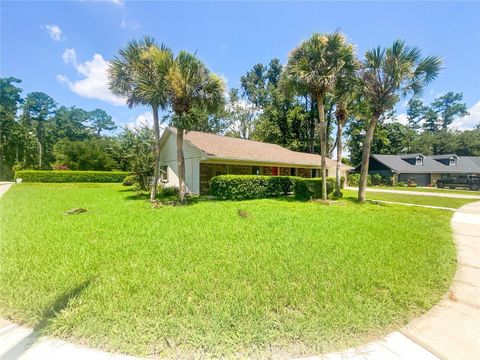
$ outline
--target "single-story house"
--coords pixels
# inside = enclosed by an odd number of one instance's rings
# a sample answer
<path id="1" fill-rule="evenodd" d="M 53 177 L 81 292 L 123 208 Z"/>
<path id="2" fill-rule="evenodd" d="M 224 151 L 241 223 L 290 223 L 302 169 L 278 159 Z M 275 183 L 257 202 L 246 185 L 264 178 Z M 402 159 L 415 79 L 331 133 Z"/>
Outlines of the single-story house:
<path id="1" fill-rule="evenodd" d="M 199 194 L 208 194 L 210 190 L 210 181 L 214 176 L 226 174 L 289 176 L 293 175 L 308 178 L 321 176 L 321 156 L 314 154 L 292 151 L 278 145 L 194 131 L 185 132 L 183 146 L 185 161 L 185 182 L 189 192 Z M 161 171 L 161 181 L 167 186 L 178 186 L 179 182 L 178 177 L 176 134 L 176 129 L 170 127 L 165 130 L 160 139 L 161 151 L 160 159 Z M 335 176 L 336 160 L 326 158 L 328 176 Z M 346 177 L 352 167 L 341 164 L 341 175 Z"/>
<path id="2" fill-rule="evenodd" d="M 459 156 L 452 154 L 425 156 L 422 154 L 419 153 L 415 154 L 393 155 L 381 155 L 375 154 L 371 155 L 369 162 L 369 174 L 380 174 L 386 179 L 393 177 L 395 182 L 406 182 L 411 178 L 418 186 L 425 186 L 434 185 L 439 178 L 459 175 L 461 174 L 480 175 L 480 157 L 470 156 Z M 360 171 L 360 165 L 356 170 Z"/>

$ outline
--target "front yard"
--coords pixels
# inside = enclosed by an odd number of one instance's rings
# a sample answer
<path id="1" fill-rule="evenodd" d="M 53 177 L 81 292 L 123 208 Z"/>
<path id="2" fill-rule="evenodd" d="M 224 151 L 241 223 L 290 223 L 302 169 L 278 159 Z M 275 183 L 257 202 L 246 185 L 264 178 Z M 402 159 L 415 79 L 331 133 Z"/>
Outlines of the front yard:
<path id="1" fill-rule="evenodd" d="M 0 315 L 29 325 L 44 333 L 111 350 L 140 355 L 159 355 L 171 357 L 232 356 L 292 355 L 320 353 L 361 343 L 397 329 L 435 304 L 448 288 L 455 269 L 455 252 L 449 223 L 452 213 L 448 211 L 388 205 L 358 204 L 347 199 L 330 206 L 312 202 L 297 202 L 288 198 L 247 201 L 202 201 L 188 206 L 153 209 L 133 192 L 116 184 L 22 184 L 14 186 L 0 201 L 1 250 L 0 255 Z M 63 215 L 64 211 L 74 207 L 86 208 L 87 212 L 75 215 Z"/>
<path id="2" fill-rule="evenodd" d="M 448 197 L 414 195 L 406 194 L 381 192 L 369 191 L 367 189 L 367 200 L 376 200 L 385 201 L 423 205 L 443 207 L 453 208 L 455 209 L 460 207 L 475 200 L 475 199 L 452 198 Z M 357 198 L 357 191 L 346 189 L 342 190 L 344 198 L 353 200 Z"/>

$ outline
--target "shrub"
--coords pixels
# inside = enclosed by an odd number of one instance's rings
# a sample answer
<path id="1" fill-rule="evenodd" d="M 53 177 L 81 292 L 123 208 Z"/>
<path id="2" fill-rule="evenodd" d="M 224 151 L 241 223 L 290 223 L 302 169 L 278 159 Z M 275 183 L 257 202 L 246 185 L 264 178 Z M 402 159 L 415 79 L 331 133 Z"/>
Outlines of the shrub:
<path id="1" fill-rule="evenodd" d="M 397 182 L 397 185 L 395 186 L 400 187 L 405 187 L 406 183 L 405 185 L 405 182 Z"/>
<path id="2" fill-rule="evenodd" d="M 104 183 L 121 183 L 125 177 L 130 174 L 127 172 L 91 171 L 64 171 L 22 170 L 15 173 L 15 179 L 19 178 L 23 179 L 23 182 L 32 182 L 57 183 L 91 182 Z"/>
<path id="3" fill-rule="evenodd" d="M 369 175 L 371 180 L 371 184 L 375 186 L 376 185 L 380 185 L 384 184 L 384 181 L 382 175 L 381 175 L 377 173 Z M 368 180 L 367 181 L 368 183 Z"/>
<path id="4" fill-rule="evenodd" d="M 318 199 L 322 197 L 322 178 L 315 178 L 313 179 L 297 179 L 294 190 L 295 198 L 299 200 L 303 200 Z M 334 190 L 335 184 L 335 178 L 327 178 L 327 196 Z"/>
<path id="5" fill-rule="evenodd" d="M 236 200 L 262 198 L 269 197 L 276 197 L 293 192 L 295 180 L 299 178 L 286 176 L 268 176 L 246 175 L 219 175 L 211 179 L 211 194 L 222 199 Z"/>
<path id="6" fill-rule="evenodd" d="M 351 173 L 353 174 L 349 174 L 347 180 L 349 186 L 359 186 L 360 178 L 360 174 L 358 173 Z M 372 179 L 371 175 L 368 175 L 367 178 L 367 186 L 371 186 L 372 184 Z"/>
<path id="7" fill-rule="evenodd" d="M 136 175 L 128 175 L 123 179 L 122 184 L 125 186 L 132 186 L 137 183 L 138 183 L 138 176 Z"/>
<path id="8" fill-rule="evenodd" d="M 157 195 L 160 197 L 178 197 L 180 192 L 179 189 L 179 187 L 175 186 L 164 186 L 160 185 L 158 188 L 158 190 Z"/>
<path id="9" fill-rule="evenodd" d="M 360 175 L 359 173 L 352 173 L 347 176 L 348 185 L 351 186 L 357 186 L 359 185 Z"/>
<path id="10" fill-rule="evenodd" d="M 343 189 L 344 187 L 345 182 L 345 178 L 346 177 L 342 176 L 340 178 L 340 188 Z M 327 177 L 327 182 L 329 181 L 333 181 L 333 185 L 335 188 L 336 181 L 336 177 Z"/>

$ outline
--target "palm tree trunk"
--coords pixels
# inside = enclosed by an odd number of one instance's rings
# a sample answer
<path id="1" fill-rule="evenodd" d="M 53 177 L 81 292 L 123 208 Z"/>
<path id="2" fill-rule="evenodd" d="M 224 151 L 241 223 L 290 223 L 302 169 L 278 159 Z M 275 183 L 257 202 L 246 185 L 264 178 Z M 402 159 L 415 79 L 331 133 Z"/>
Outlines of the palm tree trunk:
<path id="1" fill-rule="evenodd" d="M 180 203 L 184 203 L 185 199 L 186 192 L 185 181 L 185 165 L 183 147 L 184 129 L 177 128 L 177 134 L 176 138 L 177 148 L 177 162 L 178 166 L 179 188 L 179 199 Z"/>
<path id="2" fill-rule="evenodd" d="M 340 198 L 341 194 L 341 178 L 340 171 L 342 156 L 342 141 L 343 125 L 344 120 L 338 119 L 338 126 L 336 140 L 337 153 L 336 168 L 336 179 L 335 196 Z"/>
<path id="3" fill-rule="evenodd" d="M 366 199 L 366 191 L 368 174 L 369 162 L 372 141 L 375 128 L 378 121 L 379 115 L 374 114 L 369 124 L 363 147 L 361 166 L 361 171 L 359 184 L 358 197 L 359 202 L 363 203 Z"/>
<path id="4" fill-rule="evenodd" d="M 160 156 L 160 131 L 159 127 L 158 108 L 157 106 L 152 106 L 153 118 L 154 135 L 155 139 L 154 158 L 154 169 L 153 180 L 150 197 L 150 201 L 155 201 L 157 196 L 157 190 L 159 178 Z"/>
<path id="5" fill-rule="evenodd" d="M 326 176 L 327 178 L 326 167 L 326 154 L 327 150 L 326 137 L 326 129 L 324 108 L 323 99 L 323 95 L 319 95 L 317 98 L 317 103 L 319 114 L 319 119 L 320 141 L 321 164 L 322 178 L 322 200 L 327 200 L 327 181 Z"/>

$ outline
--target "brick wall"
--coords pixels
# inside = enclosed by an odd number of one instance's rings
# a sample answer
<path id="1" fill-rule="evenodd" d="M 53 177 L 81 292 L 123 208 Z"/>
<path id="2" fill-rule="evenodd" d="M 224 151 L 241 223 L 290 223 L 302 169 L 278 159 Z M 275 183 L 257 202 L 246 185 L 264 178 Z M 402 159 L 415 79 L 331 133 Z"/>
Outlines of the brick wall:
<path id="1" fill-rule="evenodd" d="M 213 177 L 219 175 L 231 174 L 244 175 L 252 175 L 252 166 L 244 165 L 236 165 L 218 164 L 200 163 L 200 194 L 204 195 L 210 193 L 210 182 Z"/>
<path id="2" fill-rule="evenodd" d="M 303 178 L 311 178 L 312 173 L 311 169 L 303 168 L 297 168 L 296 171 L 296 175 Z"/>

